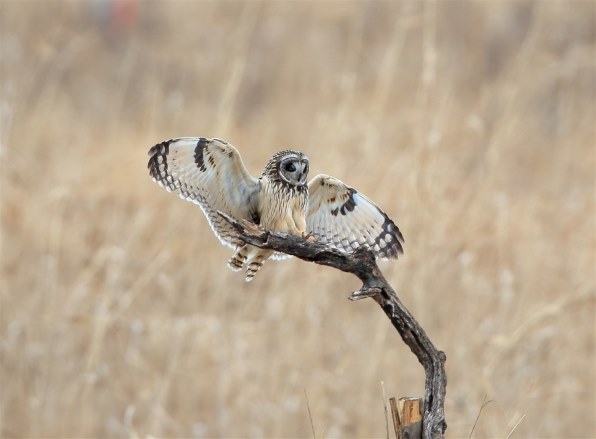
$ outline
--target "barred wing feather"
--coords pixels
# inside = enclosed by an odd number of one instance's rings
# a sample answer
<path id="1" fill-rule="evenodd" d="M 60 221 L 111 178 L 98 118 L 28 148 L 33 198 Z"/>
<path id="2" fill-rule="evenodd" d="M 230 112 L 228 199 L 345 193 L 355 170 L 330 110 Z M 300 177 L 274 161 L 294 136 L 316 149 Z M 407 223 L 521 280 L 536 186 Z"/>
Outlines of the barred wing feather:
<path id="1" fill-rule="evenodd" d="M 234 248 L 242 244 L 234 228 L 216 213 L 219 210 L 238 220 L 245 219 L 258 223 L 258 203 L 259 181 L 248 173 L 237 150 L 230 144 L 218 139 L 196 138 L 189 137 L 169 140 L 156 145 L 150 149 L 148 167 L 150 174 L 156 182 L 169 191 L 177 191 L 180 197 L 199 205 L 207 218 L 212 229 L 221 242 Z"/>
<path id="2" fill-rule="evenodd" d="M 321 242 L 349 254 L 362 246 L 370 250 L 379 258 L 388 259 L 396 259 L 403 251 L 404 238 L 396 225 L 382 210 L 366 197 L 337 179 L 326 175 L 318 175 L 312 179 L 309 185 L 309 206 L 307 214 L 307 227 L 311 234 Z"/>

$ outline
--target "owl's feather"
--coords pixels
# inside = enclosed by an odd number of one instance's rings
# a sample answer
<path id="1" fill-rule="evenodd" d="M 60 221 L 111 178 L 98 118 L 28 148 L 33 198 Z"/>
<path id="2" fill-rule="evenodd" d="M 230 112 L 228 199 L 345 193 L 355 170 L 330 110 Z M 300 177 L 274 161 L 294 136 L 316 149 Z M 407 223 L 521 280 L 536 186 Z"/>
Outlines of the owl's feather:
<path id="1" fill-rule="evenodd" d="M 309 185 L 309 206 L 306 219 L 308 231 L 318 240 L 336 249 L 349 253 L 361 247 L 365 247 L 374 253 L 377 257 L 387 259 L 396 259 L 399 254 L 403 254 L 403 237 L 397 226 L 382 210 L 366 197 L 337 179 L 326 175 L 318 175 L 312 179 Z"/>
<path id="2" fill-rule="evenodd" d="M 259 223 L 258 205 L 259 181 L 248 173 L 238 152 L 232 145 L 218 139 L 194 138 L 179 138 L 160 143 L 150 149 L 148 168 L 154 180 L 169 191 L 178 191 L 180 198 L 190 201 L 200 206 L 207 218 L 211 227 L 222 243 L 234 248 L 244 244 L 238 238 L 236 230 L 218 215 L 216 211 L 221 211 L 239 220 L 244 219 Z"/>

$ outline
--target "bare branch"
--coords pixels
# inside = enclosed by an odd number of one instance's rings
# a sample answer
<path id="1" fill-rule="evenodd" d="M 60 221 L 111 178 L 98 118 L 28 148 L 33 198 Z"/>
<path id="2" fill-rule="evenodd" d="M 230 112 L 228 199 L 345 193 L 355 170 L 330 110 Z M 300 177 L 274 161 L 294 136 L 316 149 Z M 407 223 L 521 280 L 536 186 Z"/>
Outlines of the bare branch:
<path id="1" fill-rule="evenodd" d="M 392 287 L 388 284 L 376 263 L 374 256 L 368 250 L 360 249 L 350 255 L 330 248 L 324 244 L 288 234 L 265 230 L 247 221 L 239 222 L 223 213 L 218 213 L 235 228 L 244 242 L 260 248 L 273 250 L 295 256 L 303 260 L 335 268 L 356 275 L 363 283 L 361 289 L 350 296 L 351 301 L 370 297 L 379 304 L 402 338 L 425 369 L 425 390 L 422 438 L 443 438 L 446 427 L 444 404 L 447 380 L 444 365 L 446 358 L 444 353 L 436 349 L 422 328 L 399 299 Z"/>

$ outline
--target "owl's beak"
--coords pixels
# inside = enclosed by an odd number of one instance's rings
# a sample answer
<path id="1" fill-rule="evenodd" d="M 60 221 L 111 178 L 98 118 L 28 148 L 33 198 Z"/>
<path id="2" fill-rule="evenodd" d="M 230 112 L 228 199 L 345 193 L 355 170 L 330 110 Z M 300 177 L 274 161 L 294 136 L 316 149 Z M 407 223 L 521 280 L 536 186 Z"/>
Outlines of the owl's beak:
<path id="1" fill-rule="evenodd" d="M 305 160 L 301 160 L 300 164 L 301 162 L 302 168 L 301 166 L 302 171 L 300 175 L 300 182 L 301 184 L 305 184 L 307 180 L 308 172 L 308 161 L 306 158 Z"/>

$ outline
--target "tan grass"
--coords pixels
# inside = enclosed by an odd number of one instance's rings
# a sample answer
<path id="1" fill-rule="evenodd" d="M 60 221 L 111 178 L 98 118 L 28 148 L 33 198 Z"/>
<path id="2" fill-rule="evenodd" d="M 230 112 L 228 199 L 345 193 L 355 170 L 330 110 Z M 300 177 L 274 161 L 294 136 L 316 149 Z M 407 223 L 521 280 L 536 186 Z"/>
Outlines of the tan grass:
<path id="1" fill-rule="evenodd" d="M 146 150 L 159 140 L 186 135 L 218 136 L 238 145 L 249 168 L 256 175 L 273 152 L 291 145 L 309 154 L 313 174 L 325 172 L 347 181 L 378 202 L 399 224 L 406 237 L 406 257 L 382 268 L 409 308 L 448 357 L 448 437 L 468 437 L 485 393 L 493 402 L 482 412 L 473 437 L 595 437 L 595 127 L 595 3 L 587 1 L 491 2 L 141 2 L 136 26 L 116 31 L 93 15 L 92 2 L 12 2 L 0 1 L 0 151 L 1 213 L 0 436 L 13 437 L 312 437 L 305 390 L 317 437 L 386 437 L 380 381 L 389 396 L 423 395 L 423 371 L 374 303 L 346 301 L 358 282 L 344 274 L 296 260 L 267 264 L 251 285 L 224 266 L 230 252 L 218 244 L 198 209 L 159 189 L 146 174 Z"/>

